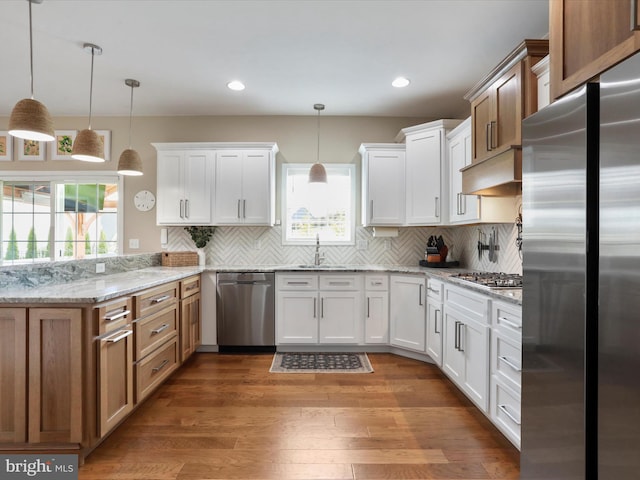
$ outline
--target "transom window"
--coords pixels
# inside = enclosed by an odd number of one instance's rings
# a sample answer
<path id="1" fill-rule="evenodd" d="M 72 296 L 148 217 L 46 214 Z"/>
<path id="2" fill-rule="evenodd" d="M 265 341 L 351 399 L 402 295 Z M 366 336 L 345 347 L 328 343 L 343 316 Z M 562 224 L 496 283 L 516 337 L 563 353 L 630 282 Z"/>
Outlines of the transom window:
<path id="1" fill-rule="evenodd" d="M 353 245 L 355 233 L 355 164 L 325 164 L 328 180 L 328 184 L 308 184 L 309 164 L 283 164 L 283 186 L 282 205 L 283 243 L 293 245 L 313 244 L 318 233 L 323 244 L 346 245 Z"/>
<path id="2" fill-rule="evenodd" d="M 12 178 L 4 174 L 0 185 L 2 189 L 0 232 L 0 264 L 88 258 L 117 254 L 121 251 L 118 232 L 120 231 L 119 200 L 120 180 L 117 175 L 65 175 L 59 179 L 54 172 L 47 180 L 36 178 Z"/>

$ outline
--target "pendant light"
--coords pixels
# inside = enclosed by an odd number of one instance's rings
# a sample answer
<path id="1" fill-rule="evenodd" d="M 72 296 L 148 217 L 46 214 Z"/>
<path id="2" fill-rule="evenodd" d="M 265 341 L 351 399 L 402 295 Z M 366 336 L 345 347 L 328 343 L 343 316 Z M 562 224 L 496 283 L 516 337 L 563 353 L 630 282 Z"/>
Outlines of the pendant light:
<path id="1" fill-rule="evenodd" d="M 324 166 L 320 162 L 320 112 L 326 107 L 322 104 L 314 104 L 314 109 L 318 111 L 317 132 L 317 162 L 311 166 L 309 173 L 308 183 L 327 183 L 327 174 Z"/>
<path id="2" fill-rule="evenodd" d="M 71 158 L 89 162 L 104 162 L 104 146 L 100 137 L 95 131 L 91 129 L 92 107 L 93 74 L 94 64 L 94 56 L 103 54 L 100 46 L 88 43 L 83 44 L 84 50 L 91 54 L 91 73 L 89 103 L 89 127 L 79 132 L 73 144 Z"/>
<path id="3" fill-rule="evenodd" d="M 137 151 L 133 150 L 131 146 L 132 144 L 132 125 L 133 103 L 133 94 L 134 88 L 140 87 L 140 82 L 133 79 L 125 79 L 125 85 L 131 87 L 130 112 L 129 141 L 129 148 L 123 151 L 120 156 L 117 170 L 119 174 L 133 176 L 138 176 L 143 175 L 142 164 L 141 158 Z"/>
<path id="4" fill-rule="evenodd" d="M 44 141 L 53 141 L 55 137 L 53 123 L 49 112 L 45 105 L 34 99 L 33 76 L 33 57 L 32 12 L 32 3 L 36 3 L 40 4 L 44 0 L 27 0 L 29 4 L 29 28 L 30 62 L 30 78 L 31 98 L 23 99 L 17 103 L 11 113 L 9 121 L 8 131 L 10 135 L 27 140 Z"/>

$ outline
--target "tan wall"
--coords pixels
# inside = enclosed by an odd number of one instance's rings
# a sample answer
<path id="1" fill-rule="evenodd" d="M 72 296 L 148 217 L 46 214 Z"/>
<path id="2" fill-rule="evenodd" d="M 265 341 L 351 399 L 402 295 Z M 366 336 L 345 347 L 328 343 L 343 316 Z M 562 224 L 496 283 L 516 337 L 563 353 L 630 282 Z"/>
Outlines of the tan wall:
<path id="1" fill-rule="evenodd" d="M 134 132 L 133 146 L 140 154 L 143 160 L 145 174 L 141 177 L 126 177 L 124 191 L 124 225 L 123 244 L 125 253 L 155 252 L 160 251 L 160 234 L 155 222 L 155 209 L 149 212 L 139 212 L 133 206 L 133 196 L 138 190 L 147 189 L 156 192 L 156 153 L 150 142 L 191 142 L 200 141 L 239 142 L 276 141 L 280 150 L 277 159 L 277 195 L 280 188 L 281 163 L 314 163 L 317 157 L 317 116 L 248 117 L 244 116 L 212 117 L 140 117 L 134 118 L 133 128 Z M 425 122 L 432 119 L 384 117 L 340 117 L 322 116 L 320 120 L 320 160 L 324 163 L 356 163 L 358 167 L 358 179 L 360 174 L 358 148 L 361 143 L 391 143 L 400 129 Z M 112 130 L 111 161 L 105 164 L 94 164 L 75 161 L 50 161 L 48 152 L 46 162 L 0 162 L 0 170 L 39 171 L 95 171 L 116 170 L 119 154 L 128 146 L 129 117 L 94 117 L 92 123 L 93 129 Z M 54 119 L 55 130 L 84 129 L 88 119 L 77 117 L 63 117 Z M 127 245 L 130 238 L 140 239 L 140 249 L 130 250 Z M 8 118 L 0 118 L 0 130 L 6 130 Z M 278 194 L 276 216 L 280 217 L 279 198 Z"/>

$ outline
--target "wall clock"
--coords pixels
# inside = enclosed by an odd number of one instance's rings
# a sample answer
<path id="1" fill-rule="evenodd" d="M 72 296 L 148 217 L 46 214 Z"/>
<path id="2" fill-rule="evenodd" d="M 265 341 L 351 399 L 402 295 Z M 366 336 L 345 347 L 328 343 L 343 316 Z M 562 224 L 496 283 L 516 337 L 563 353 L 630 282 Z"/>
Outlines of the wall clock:
<path id="1" fill-rule="evenodd" d="M 154 207 L 156 199 L 154 194 L 147 190 L 141 190 L 135 194 L 134 199 L 134 204 L 136 208 L 140 211 L 149 211 Z"/>

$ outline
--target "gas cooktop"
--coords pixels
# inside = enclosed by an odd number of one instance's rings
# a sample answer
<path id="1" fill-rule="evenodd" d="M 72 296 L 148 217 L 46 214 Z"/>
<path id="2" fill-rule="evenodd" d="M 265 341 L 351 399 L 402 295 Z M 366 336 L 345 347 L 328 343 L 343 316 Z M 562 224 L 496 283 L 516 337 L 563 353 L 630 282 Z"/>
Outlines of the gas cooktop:
<path id="1" fill-rule="evenodd" d="M 451 276 L 460 280 L 491 289 L 506 288 L 522 288 L 522 276 L 518 274 L 512 274 L 489 272 L 462 272 Z"/>

